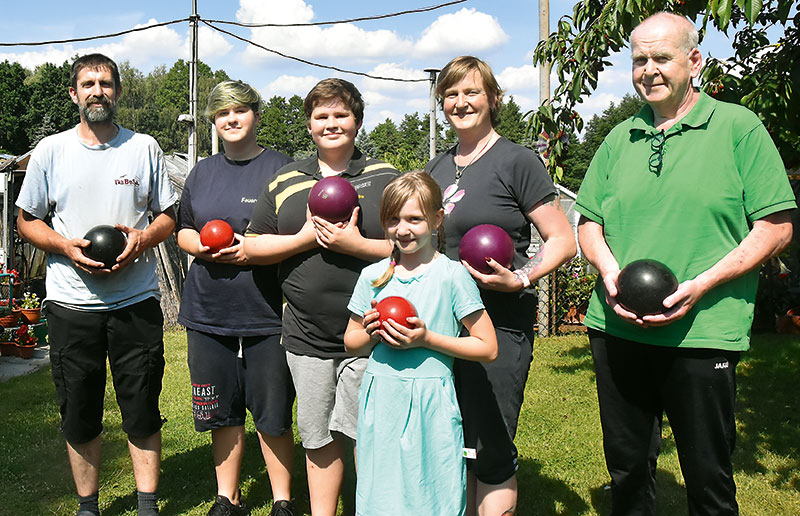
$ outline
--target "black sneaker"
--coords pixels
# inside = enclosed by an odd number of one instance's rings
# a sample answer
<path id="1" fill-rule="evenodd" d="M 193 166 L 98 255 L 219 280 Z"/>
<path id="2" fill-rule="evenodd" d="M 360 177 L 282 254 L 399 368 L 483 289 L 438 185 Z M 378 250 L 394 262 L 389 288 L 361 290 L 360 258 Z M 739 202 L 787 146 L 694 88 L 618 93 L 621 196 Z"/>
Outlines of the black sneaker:
<path id="1" fill-rule="evenodd" d="M 235 505 L 226 497 L 219 495 L 217 495 L 214 503 L 206 516 L 249 516 L 250 512 L 243 500 L 240 499 L 239 505 Z"/>
<path id="2" fill-rule="evenodd" d="M 294 516 L 294 509 L 293 505 L 290 501 L 284 500 L 280 500 L 274 502 L 269 516 Z"/>

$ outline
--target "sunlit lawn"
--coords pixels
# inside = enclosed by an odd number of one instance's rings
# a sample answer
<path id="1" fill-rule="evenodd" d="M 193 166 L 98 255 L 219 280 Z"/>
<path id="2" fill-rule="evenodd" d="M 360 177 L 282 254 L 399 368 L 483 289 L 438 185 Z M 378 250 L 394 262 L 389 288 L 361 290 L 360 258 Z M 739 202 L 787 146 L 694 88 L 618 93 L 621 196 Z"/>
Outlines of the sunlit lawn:
<path id="1" fill-rule="evenodd" d="M 520 515 L 607 515 L 609 507 L 608 476 L 604 466 L 592 363 L 586 338 L 582 335 L 537 340 L 517 442 L 520 452 Z M 738 447 L 734 459 L 742 515 L 800 515 L 800 417 L 796 412 L 796 380 L 800 366 L 800 339 L 791 336 L 755 335 L 753 347 L 739 365 Z M 49 370 L 0 383 L 0 515 L 74 515 L 77 506 L 58 424 L 57 406 Z M 164 446 L 160 491 L 162 515 L 206 515 L 215 491 L 209 434 L 198 434 L 193 430 L 184 332 L 167 334 L 167 368 L 160 408 L 168 420 L 163 430 Z M 110 381 L 107 396 L 100 502 L 103 515 L 135 515 L 135 485 Z M 671 516 L 686 516 L 685 496 L 676 453 L 667 425 L 658 474 L 659 513 Z M 252 423 L 248 423 L 248 453 L 243 466 L 243 492 L 256 516 L 267 516 L 271 503 L 270 492 Z M 294 491 L 300 514 L 309 514 L 302 450 L 296 447 Z M 353 510 L 349 502 L 343 514 Z"/>

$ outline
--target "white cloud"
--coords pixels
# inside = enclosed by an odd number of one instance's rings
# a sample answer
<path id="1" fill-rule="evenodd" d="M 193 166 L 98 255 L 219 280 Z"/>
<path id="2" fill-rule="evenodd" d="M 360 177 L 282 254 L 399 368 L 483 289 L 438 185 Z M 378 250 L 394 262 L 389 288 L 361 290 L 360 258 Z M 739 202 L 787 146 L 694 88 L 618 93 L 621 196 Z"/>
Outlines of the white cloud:
<path id="1" fill-rule="evenodd" d="M 243 23 L 306 23 L 311 22 L 314 16 L 313 8 L 302 0 L 239 0 L 240 7 L 236 14 L 237 20 Z"/>
<path id="2" fill-rule="evenodd" d="M 79 50 L 75 49 L 72 45 L 67 45 L 57 48 L 49 46 L 42 50 L 17 53 L 0 53 L 0 61 L 4 61 L 17 62 L 25 68 L 32 70 L 36 67 L 45 63 L 51 63 L 59 65 L 66 61 L 71 61 L 74 55 L 78 53 L 84 53 L 83 49 Z"/>
<path id="3" fill-rule="evenodd" d="M 372 107 L 377 106 L 384 105 L 392 103 L 394 99 L 387 95 L 382 94 L 382 93 L 370 90 L 362 90 L 362 96 L 365 102 L 366 110 L 370 110 Z"/>
<path id="4" fill-rule="evenodd" d="M 520 110 L 523 114 L 529 111 L 534 109 L 538 109 L 539 105 L 538 97 L 523 95 L 518 95 L 511 92 L 509 96 L 513 96 L 515 103 L 520 106 Z"/>
<path id="5" fill-rule="evenodd" d="M 310 60 L 329 60 L 325 63 L 347 68 L 341 61 L 345 58 L 352 60 L 363 61 L 394 55 L 407 55 L 412 47 L 412 42 L 389 30 L 365 30 L 353 24 L 338 24 L 330 26 L 291 27 L 272 27 L 252 28 L 250 39 L 262 46 L 289 55 Z M 313 8 L 302 0 L 240 0 L 240 7 L 237 17 L 240 22 L 305 23 L 313 21 L 314 17 Z M 276 55 L 251 45 L 246 48 L 243 58 L 259 62 L 278 59 Z"/>
<path id="6" fill-rule="evenodd" d="M 403 79 L 428 79 L 428 74 L 421 70 L 402 66 L 395 63 L 382 63 L 371 69 L 368 73 L 374 76 Z M 365 89 L 388 91 L 401 91 L 417 93 L 423 92 L 429 90 L 429 82 L 411 82 L 391 81 L 365 78 L 363 82 Z"/>
<path id="7" fill-rule="evenodd" d="M 520 67 L 507 67 L 501 73 L 496 76 L 501 88 L 508 92 L 517 91 L 530 91 L 538 88 L 539 80 L 539 69 L 531 65 L 524 65 Z"/>
<path id="8" fill-rule="evenodd" d="M 294 95 L 298 95 L 303 98 L 321 79 L 312 75 L 298 76 L 282 75 L 260 90 L 262 96 L 266 99 L 276 96 L 290 97 Z"/>
<path id="9" fill-rule="evenodd" d="M 415 52 L 420 56 L 433 55 L 456 55 L 465 53 L 480 52 L 494 48 L 504 44 L 509 40 L 509 36 L 503 30 L 496 18 L 473 9 L 463 8 L 455 13 L 442 15 L 425 30 L 415 46 Z"/>
<path id="10" fill-rule="evenodd" d="M 424 98 L 419 97 L 415 97 L 406 101 L 405 104 L 409 109 L 408 110 L 409 113 L 413 113 L 418 112 L 423 114 L 427 114 L 430 110 L 430 99 L 426 97 Z"/>
<path id="11" fill-rule="evenodd" d="M 128 60 L 134 67 L 142 67 L 155 63 L 170 63 L 179 57 L 188 58 L 188 47 L 185 42 L 177 32 L 168 26 L 162 26 L 127 34 L 119 40 L 94 46 L 77 48 L 70 44 L 66 44 L 62 47 L 48 47 L 44 50 L 10 54 L 0 54 L 0 58 L 18 62 L 27 68 L 33 68 L 47 62 L 61 65 L 65 61 L 71 61 L 76 54 L 83 55 L 96 52 L 104 54 L 118 62 Z M 158 20 L 152 18 L 145 23 L 136 25 L 135 29 L 157 24 Z"/>
<path id="12" fill-rule="evenodd" d="M 224 56 L 234 47 L 228 42 L 222 34 L 205 26 L 198 27 L 198 50 L 199 58 L 207 63 L 211 60 Z M 185 45 L 184 54 L 188 60 L 190 56 L 189 39 L 187 34 Z"/>
<path id="13" fill-rule="evenodd" d="M 611 93 L 596 93 L 584 100 L 583 104 L 578 104 L 577 108 L 583 117 L 583 111 L 600 112 L 608 108 L 611 103 L 618 105 L 623 98 Z"/>

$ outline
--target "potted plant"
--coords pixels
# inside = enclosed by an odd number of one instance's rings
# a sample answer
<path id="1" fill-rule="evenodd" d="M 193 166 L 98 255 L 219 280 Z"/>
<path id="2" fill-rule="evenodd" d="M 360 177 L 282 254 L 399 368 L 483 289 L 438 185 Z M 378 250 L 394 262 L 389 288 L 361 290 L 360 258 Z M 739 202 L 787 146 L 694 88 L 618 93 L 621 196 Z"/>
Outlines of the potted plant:
<path id="1" fill-rule="evenodd" d="M 14 305 L 13 294 L 13 290 L 15 286 L 18 275 L 16 270 L 3 270 L 0 274 L 0 326 L 5 327 L 12 327 L 16 325 L 21 313 Z"/>
<path id="2" fill-rule="evenodd" d="M 15 343 L 17 350 L 17 356 L 26 359 L 31 358 L 34 349 L 37 345 L 38 341 L 31 328 L 27 324 L 23 324 L 14 331 Z"/>
<path id="3" fill-rule="evenodd" d="M 34 293 L 29 291 L 25 292 L 24 296 L 20 303 L 20 306 L 22 314 L 29 324 L 37 324 L 41 318 L 41 302 L 38 296 Z"/>
<path id="4" fill-rule="evenodd" d="M 14 341 L 14 333 L 12 330 L 3 328 L 0 332 L 0 355 L 5 356 L 17 356 L 16 345 Z"/>

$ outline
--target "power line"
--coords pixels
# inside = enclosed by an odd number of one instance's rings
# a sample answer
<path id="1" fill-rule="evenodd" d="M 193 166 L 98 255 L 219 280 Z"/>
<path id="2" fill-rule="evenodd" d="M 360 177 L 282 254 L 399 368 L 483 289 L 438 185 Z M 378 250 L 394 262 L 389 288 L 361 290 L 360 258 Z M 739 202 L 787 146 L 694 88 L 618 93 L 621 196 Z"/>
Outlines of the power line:
<path id="1" fill-rule="evenodd" d="M 115 33 L 103 35 L 86 37 L 68 39 L 37 42 L 24 42 L 6 43 L 0 42 L 0 47 L 23 46 L 40 46 L 54 44 L 60 44 L 86 41 L 116 37 L 134 32 L 147 30 L 158 27 L 189 21 L 189 17 L 166 22 L 159 23 L 131 29 Z"/>
<path id="2" fill-rule="evenodd" d="M 343 69 L 338 67 L 314 62 L 301 58 L 289 55 L 273 49 L 268 48 L 217 26 L 213 23 L 234 25 L 248 28 L 265 27 L 296 27 L 340 24 L 389 18 L 409 14 L 427 12 L 466 2 L 468 0 L 456 0 L 436 5 L 386 14 L 340 20 L 308 23 L 268 24 L 252 24 L 220 20 L 206 20 L 198 17 L 196 18 L 211 28 L 241 41 L 282 57 L 312 66 L 365 77 L 373 79 L 400 82 L 426 82 L 427 78 L 413 79 L 405 79 L 372 75 L 367 73 Z M 168 25 L 190 21 L 191 17 L 144 26 L 110 34 L 57 40 L 34 42 L 18 42 L 8 43 L 0 42 L 0 47 L 27 46 L 39 46 L 80 42 L 116 37 L 131 33 Z"/>
<path id="3" fill-rule="evenodd" d="M 457 4 L 463 3 L 468 0 L 456 0 L 437 5 L 392 13 L 387 14 L 341 20 L 307 23 L 273 24 L 250 24 L 221 20 L 201 20 L 208 23 L 230 24 L 245 27 L 292 27 L 326 25 L 340 24 L 388 18 L 408 14 L 426 12 Z M 27 46 L 39 46 L 80 42 L 116 37 L 131 33 L 188 21 L 190 17 L 145 26 L 109 34 L 57 40 L 33 42 L 0 42 L 0 47 Z"/>
<path id="4" fill-rule="evenodd" d="M 456 0 L 437 5 L 387 14 L 341 20 L 316 22 L 279 24 L 275 23 L 245 23 L 220 20 L 203 20 L 210 23 L 227 24 L 250 28 L 267 27 L 302 27 L 339 24 L 382 19 L 409 14 L 419 13 L 433 11 L 441 8 L 466 2 L 468 0 Z"/>
<path id="5" fill-rule="evenodd" d="M 405 79 L 389 77 L 377 76 L 361 72 L 343 69 L 338 67 L 317 63 L 301 58 L 289 55 L 273 49 L 268 48 L 231 32 L 216 26 L 206 20 L 200 19 L 203 23 L 217 31 L 221 32 L 241 41 L 288 59 L 294 60 L 312 66 L 327 69 L 349 74 L 357 75 L 373 79 L 400 82 L 424 82 L 429 80 L 427 78 L 415 79 Z"/>

